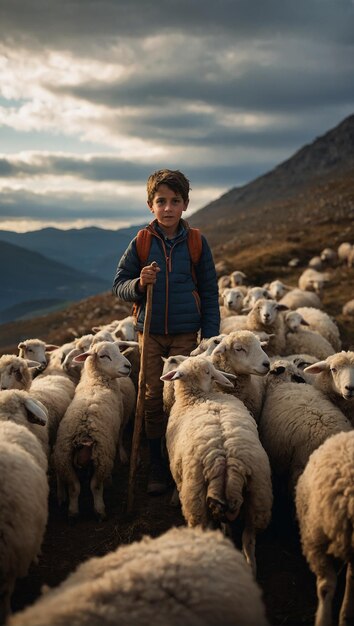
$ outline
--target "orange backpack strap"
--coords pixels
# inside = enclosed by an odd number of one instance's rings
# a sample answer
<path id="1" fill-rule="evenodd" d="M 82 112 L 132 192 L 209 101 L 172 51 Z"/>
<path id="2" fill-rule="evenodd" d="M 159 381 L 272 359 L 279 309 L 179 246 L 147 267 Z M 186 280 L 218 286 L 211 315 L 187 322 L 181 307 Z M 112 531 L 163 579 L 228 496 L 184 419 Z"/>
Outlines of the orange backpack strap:
<path id="1" fill-rule="evenodd" d="M 202 237 L 199 229 L 195 228 L 189 228 L 188 232 L 187 241 L 189 252 L 193 266 L 194 265 L 198 264 L 201 257 L 202 251 Z"/>
<path id="2" fill-rule="evenodd" d="M 149 254 L 151 246 L 151 242 L 152 234 L 145 228 L 138 231 L 136 239 L 136 249 L 137 253 L 141 266 L 143 266 L 146 264 Z"/>

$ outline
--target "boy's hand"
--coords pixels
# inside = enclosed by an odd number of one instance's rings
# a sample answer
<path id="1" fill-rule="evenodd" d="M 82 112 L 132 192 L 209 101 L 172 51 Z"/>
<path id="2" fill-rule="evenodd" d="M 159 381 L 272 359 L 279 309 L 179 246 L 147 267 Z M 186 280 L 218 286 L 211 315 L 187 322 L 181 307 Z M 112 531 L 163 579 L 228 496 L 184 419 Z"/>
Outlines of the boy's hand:
<path id="1" fill-rule="evenodd" d="M 146 286 L 149 284 L 156 284 L 157 274 L 160 270 L 160 269 L 156 262 L 153 262 L 151 265 L 143 267 L 141 271 L 138 286 L 141 291 L 145 291 Z"/>

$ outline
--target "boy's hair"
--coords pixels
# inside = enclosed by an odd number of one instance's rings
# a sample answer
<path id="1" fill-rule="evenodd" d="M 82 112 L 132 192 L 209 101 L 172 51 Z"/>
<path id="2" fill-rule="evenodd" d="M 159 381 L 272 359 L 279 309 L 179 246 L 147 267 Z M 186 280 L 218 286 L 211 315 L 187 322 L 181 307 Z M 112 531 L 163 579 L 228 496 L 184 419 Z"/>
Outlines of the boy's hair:
<path id="1" fill-rule="evenodd" d="M 180 194 L 184 201 L 187 202 L 189 198 L 190 184 L 189 180 L 186 177 L 181 171 L 177 170 L 162 169 L 156 171 L 150 175 L 147 181 L 147 201 L 150 207 L 151 206 L 159 185 L 164 184 L 171 188 L 176 193 Z"/>

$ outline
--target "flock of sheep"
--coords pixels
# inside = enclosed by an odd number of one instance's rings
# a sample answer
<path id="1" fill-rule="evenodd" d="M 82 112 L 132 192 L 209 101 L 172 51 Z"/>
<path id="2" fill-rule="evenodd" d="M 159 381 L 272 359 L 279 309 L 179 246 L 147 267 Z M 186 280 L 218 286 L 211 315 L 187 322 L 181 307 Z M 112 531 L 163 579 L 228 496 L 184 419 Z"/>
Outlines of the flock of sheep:
<path id="1" fill-rule="evenodd" d="M 277 280 L 262 286 L 245 286 L 245 276 L 240 270 L 219 278 L 221 317 L 220 336 L 201 341 L 191 355 L 163 359 L 164 405 L 168 418 L 166 443 L 170 467 L 176 487 L 172 502 L 180 504 L 187 526 L 173 529 L 156 539 L 147 538 L 84 563 L 57 588 L 46 590 L 33 606 L 11 616 L 11 598 L 17 578 L 25 576 L 32 562 L 37 559 L 47 524 L 50 477 L 55 475 L 58 503 L 67 502 L 69 519 L 79 518 L 80 470 L 89 468 L 94 512 L 98 519 L 105 520 L 104 485 L 111 477 L 117 452 L 122 464 L 129 460 L 123 444 L 124 427 L 134 416 L 140 355 L 131 317 L 115 321 L 58 348 L 35 338 L 20 342 L 19 354 L 0 357 L 0 622 L 15 626 L 130 624 L 218 624 L 248 626 L 264 626 L 268 624 L 257 579 L 256 538 L 271 522 L 273 498 L 287 497 L 293 503 L 298 520 L 303 552 L 317 580 L 318 603 L 315 626 L 332 625 L 332 603 L 336 587 L 336 560 L 347 565 L 347 582 L 339 619 L 340 626 L 348 625 L 354 618 L 354 352 L 342 350 L 341 337 L 335 321 L 323 310 L 322 295 L 329 278 L 328 267 L 345 262 L 350 269 L 354 262 L 353 246 L 344 242 L 336 252 L 326 248 L 299 277 L 298 287 L 291 287 Z M 231 539 L 242 524 L 242 553 Z M 345 305 L 349 316 L 353 307 L 353 300 Z"/>

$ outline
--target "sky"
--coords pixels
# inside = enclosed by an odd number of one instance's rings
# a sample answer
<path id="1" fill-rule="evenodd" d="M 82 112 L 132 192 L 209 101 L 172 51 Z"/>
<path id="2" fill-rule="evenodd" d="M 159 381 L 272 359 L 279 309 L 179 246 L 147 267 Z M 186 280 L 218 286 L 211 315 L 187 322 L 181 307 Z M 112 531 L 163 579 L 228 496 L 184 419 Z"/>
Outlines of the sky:
<path id="1" fill-rule="evenodd" d="M 22 232 L 52 226 L 65 229 L 92 226 L 114 229 L 151 220 L 146 204 L 146 179 L 150 173 L 160 168 L 181 169 L 191 181 L 189 215 L 232 188 L 242 185 L 268 171 L 354 112 L 354 0 L 0 0 L 0 229 Z"/>

